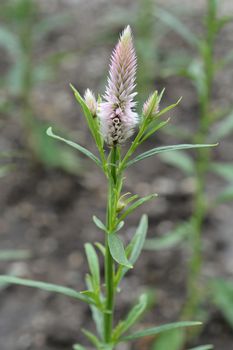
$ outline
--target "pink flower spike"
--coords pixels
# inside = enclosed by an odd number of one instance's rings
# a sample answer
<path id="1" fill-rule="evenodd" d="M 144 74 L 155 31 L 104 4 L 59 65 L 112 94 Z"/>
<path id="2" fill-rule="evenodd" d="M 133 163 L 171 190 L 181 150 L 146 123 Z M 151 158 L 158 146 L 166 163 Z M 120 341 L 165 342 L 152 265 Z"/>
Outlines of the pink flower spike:
<path id="1" fill-rule="evenodd" d="M 97 102 L 94 94 L 90 89 L 86 89 L 84 96 L 84 98 L 85 102 L 91 113 L 93 117 L 95 117 L 97 113 Z"/>
<path id="2" fill-rule="evenodd" d="M 100 121 L 101 131 L 105 141 L 110 146 L 123 143 L 132 135 L 135 127 L 138 123 L 139 119 L 137 114 L 134 110 L 136 103 L 133 99 L 137 93 L 135 91 L 134 93 L 136 73 L 136 56 L 134 48 L 130 26 L 127 26 L 121 35 L 117 45 L 113 51 L 111 58 L 108 82 L 104 97 L 103 95 L 104 101 L 100 105 L 99 115 Z"/>

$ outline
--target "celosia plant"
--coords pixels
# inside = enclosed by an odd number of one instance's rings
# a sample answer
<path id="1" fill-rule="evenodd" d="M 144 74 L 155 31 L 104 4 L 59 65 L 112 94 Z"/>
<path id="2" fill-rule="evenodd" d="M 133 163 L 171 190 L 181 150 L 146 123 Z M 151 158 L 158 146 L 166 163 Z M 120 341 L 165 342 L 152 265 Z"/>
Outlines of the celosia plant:
<path id="1" fill-rule="evenodd" d="M 75 88 L 71 86 L 77 100 L 81 106 L 99 155 L 97 156 L 78 144 L 64 139 L 54 134 L 50 127 L 46 133 L 52 137 L 62 141 L 75 148 L 95 162 L 105 175 L 108 185 L 108 191 L 106 209 L 106 222 L 104 223 L 94 215 L 93 220 L 97 227 L 105 233 L 105 244 L 97 243 L 96 247 L 104 257 L 104 268 L 105 272 L 104 281 L 101 279 L 98 256 L 95 247 L 90 243 L 85 244 L 85 250 L 90 271 L 86 278 L 87 289 L 81 292 L 68 288 L 42 282 L 27 280 L 9 276 L 0 276 L 0 282 L 14 283 L 56 292 L 78 299 L 89 304 L 96 327 L 97 335 L 87 330 L 82 330 L 91 343 L 98 349 L 113 350 L 118 343 L 150 335 L 154 335 L 176 328 L 192 326 L 200 324 L 199 322 L 182 322 L 169 324 L 133 332 L 129 332 L 131 328 L 143 313 L 147 305 L 147 295 L 142 295 L 137 303 L 130 311 L 126 317 L 117 324 L 114 319 L 115 301 L 120 290 L 119 286 L 127 271 L 132 269 L 141 252 L 147 232 L 148 220 L 145 214 L 141 218 L 137 229 L 126 249 L 118 233 L 124 225 L 124 221 L 133 211 L 144 203 L 155 198 L 157 194 L 151 194 L 145 197 L 141 198 L 136 194 L 123 193 L 124 172 L 127 168 L 139 161 L 159 153 L 173 150 L 205 147 L 209 145 L 190 145 L 190 144 L 166 146 L 151 149 L 134 157 L 133 155 L 140 145 L 157 131 L 168 123 L 168 121 L 159 121 L 160 117 L 168 111 L 176 106 L 178 102 L 160 111 L 158 107 L 163 93 L 154 92 L 145 103 L 143 109 L 141 118 L 135 111 L 135 97 L 136 57 L 129 25 L 123 32 L 117 45 L 112 54 L 108 82 L 103 100 L 99 98 L 97 102 L 93 93 L 87 89 L 83 99 Z M 123 152 L 122 145 L 127 143 L 138 126 L 137 132 L 127 151 Z M 83 346 L 77 344 L 73 346 L 75 350 L 84 350 Z"/>

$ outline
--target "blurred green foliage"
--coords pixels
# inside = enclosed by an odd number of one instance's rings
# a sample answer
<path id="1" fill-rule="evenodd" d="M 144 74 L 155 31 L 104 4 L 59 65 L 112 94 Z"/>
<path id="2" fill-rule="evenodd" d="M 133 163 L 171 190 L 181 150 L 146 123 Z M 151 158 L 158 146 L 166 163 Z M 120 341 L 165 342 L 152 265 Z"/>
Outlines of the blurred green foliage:
<path id="1" fill-rule="evenodd" d="M 23 137 L 25 148 L 31 153 L 31 159 L 35 162 L 39 162 L 47 166 L 51 166 L 60 167 L 68 171 L 77 172 L 79 168 L 78 157 L 65 148 L 62 148 L 48 138 L 45 132 L 48 126 L 37 117 L 36 107 L 32 102 L 32 95 L 35 87 L 43 81 L 49 80 L 55 77 L 56 71 L 60 63 L 70 52 L 51 52 L 51 47 L 47 55 L 42 54 L 43 60 L 41 62 L 40 53 L 41 47 L 45 44 L 44 40 L 54 31 L 59 29 L 70 21 L 71 17 L 67 14 L 49 15 L 45 15 L 41 13 L 38 2 L 33 0 L 1 0 L 0 23 L 0 47 L 6 54 L 5 62 L 2 62 L 2 78 L 0 83 L 0 87 L 2 91 L 0 101 L 0 112 L 8 117 L 11 115 L 20 119 L 24 133 Z"/>
<path id="2" fill-rule="evenodd" d="M 189 49 L 171 49 L 169 57 L 164 61 L 162 75 L 163 77 L 180 76 L 187 78 L 193 85 L 195 89 L 199 114 L 197 130 L 191 131 L 178 127 L 170 128 L 169 133 L 175 135 L 179 140 L 197 143 L 216 142 L 221 141 L 233 132 L 233 109 L 231 105 L 216 107 L 213 91 L 214 91 L 215 81 L 223 68 L 228 68 L 233 61 L 232 51 L 228 52 L 222 58 L 216 57 L 215 51 L 220 32 L 232 20 L 233 16 L 219 16 L 219 10 L 220 2 L 216 0 L 206 0 L 207 12 L 203 19 L 204 32 L 198 36 L 192 31 L 176 16 L 164 9 L 158 8 L 156 13 L 157 19 L 181 37 Z M 200 307 L 209 295 L 209 285 L 207 281 L 204 287 L 200 285 L 200 278 L 203 262 L 203 247 L 202 236 L 204 229 L 204 222 L 210 211 L 220 203 L 233 199 L 233 164 L 215 161 L 214 150 L 208 149 L 198 149 L 195 160 L 184 151 L 178 151 L 161 155 L 162 159 L 168 164 L 176 167 L 186 175 L 193 178 L 195 182 L 194 205 L 192 214 L 188 221 L 180 224 L 173 230 L 162 237 L 148 240 L 144 248 L 154 250 L 169 248 L 185 240 L 188 245 L 191 255 L 188 267 L 187 292 L 187 298 L 181 314 L 182 319 L 192 319 L 203 314 L 203 319 L 207 318 Z M 213 289 L 215 303 L 222 311 L 228 321 L 230 320 L 228 309 L 232 308 L 232 300 L 233 294 L 230 286 L 225 294 L 218 291 L 226 291 L 225 282 L 220 280 L 217 287 Z M 169 337 L 161 335 L 156 342 L 154 349 L 161 350 L 168 348 L 172 350 L 180 350 L 185 343 L 185 339 L 179 344 L 180 334 L 176 333 Z M 227 185 L 209 201 L 206 188 L 210 172 L 226 180 Z"/>

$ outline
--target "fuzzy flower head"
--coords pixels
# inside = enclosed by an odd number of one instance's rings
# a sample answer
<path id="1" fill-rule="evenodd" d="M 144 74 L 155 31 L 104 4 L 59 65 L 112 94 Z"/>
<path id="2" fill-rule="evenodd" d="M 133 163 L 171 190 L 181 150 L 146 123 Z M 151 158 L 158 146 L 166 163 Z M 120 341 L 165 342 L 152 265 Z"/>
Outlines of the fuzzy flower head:
<path id="1" fill-rule="evenodd" d="M 133 44 L 131 30 L 129 26 L 127 26 L 121 35 L 118 43 L 113 51 L 111 58 L 108 82 L 104 97 L 103 95 L 104 100 L 100 105 L 99 115 L 100 121 L 101 131 L 105 141 L 110 146 L 123 143 L 127 139 L 133 134 L 134 129 L 138 122 L 138 116 L 134 109 L 136 103 L 133 100 L 137 93 L 134 92 L 136 71 L 136 56 Z"/>
<path id="2" fill-rule="evenodd" d="M 84 96 L 84 98 L 85 102 L 91 113 L 93 117 L 95 117 L 97 113 L 97 102 L 94 94 L 90 89 L 86 89 Z"/>

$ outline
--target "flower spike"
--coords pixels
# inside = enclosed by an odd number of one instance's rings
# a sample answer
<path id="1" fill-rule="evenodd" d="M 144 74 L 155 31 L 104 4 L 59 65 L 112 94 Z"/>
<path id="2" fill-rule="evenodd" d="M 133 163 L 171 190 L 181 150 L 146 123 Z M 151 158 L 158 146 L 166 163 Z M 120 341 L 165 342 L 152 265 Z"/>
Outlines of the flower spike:
<path id="1" fill-rule="evenodd" d="M 134 93 L 136 73 L 136 56 L 134 48 L 130 26 L 127 26 L 120 37 L 119 41 L 112 53 L 108 80 L 108 84 L 106 88 L 105 95 L 103 96 L 104 100 L 100 105 L 99 115 L 102 134 L 106 143 L 110 146 L 124 143 L 133 133 L 135 127 L 138 123 L 138 116 L 134 109 L 135 105 L 134 98 L 137 93 L 135 91 Z"/>

